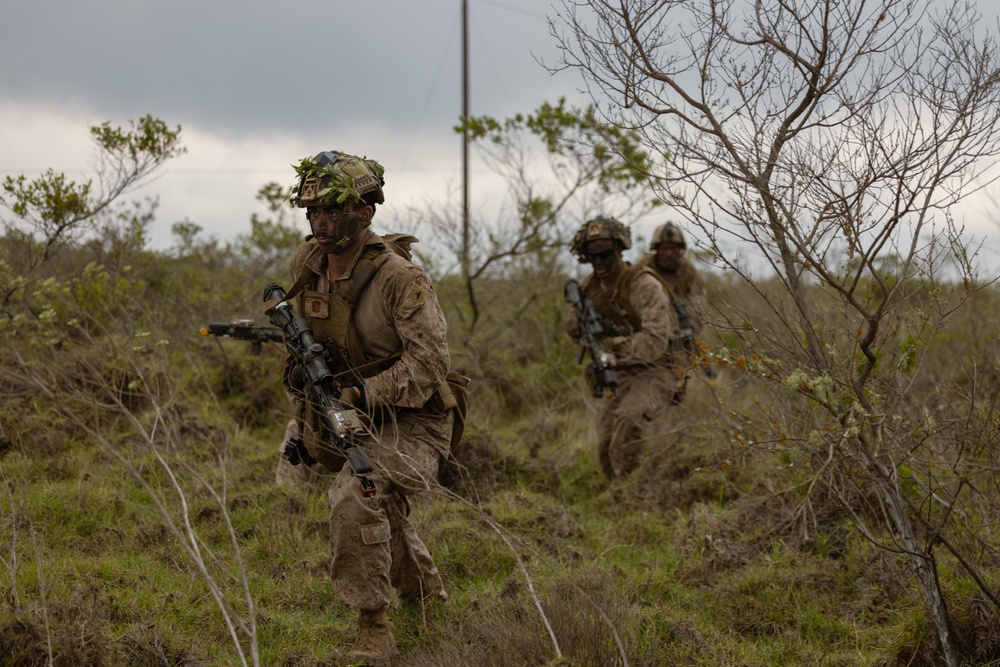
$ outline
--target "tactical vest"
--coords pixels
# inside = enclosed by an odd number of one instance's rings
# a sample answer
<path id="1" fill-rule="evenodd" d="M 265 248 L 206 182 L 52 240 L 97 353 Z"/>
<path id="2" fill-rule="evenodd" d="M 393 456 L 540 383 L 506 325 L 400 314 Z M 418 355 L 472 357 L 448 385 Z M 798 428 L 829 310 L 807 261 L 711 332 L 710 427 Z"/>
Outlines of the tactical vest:
<path id="1" fill-rule="evenodd" d="M 391 234 L 381 237 L 382 244 L 364 245 L 348 281 L 333 281 L 330 292 L 320 292 L 308 287 L 315 287 L 318 275 L 309 268 L 309 261 L 322 251 L 315 242 L 299 268 L 296 281 L 286 298 L 295 298 L 298 311 L 309 320 L 314 340 L 324 344 L 331 358 L 331 369 L 337 382 L 343 384 L 352 384 L 360 378 L 372 377 L 395 364 L 402 356 L 402 348 L 385 358 L 374 358 L 365 353 L 355 328 L 353 310 L 362 292 L 393 252 L 409 261 L 411 257 L 409 247 L 417 238 L 404 234 Z M 427 406 L 440 411 L 453 410 L 455 418 L 451 447 L 457 446 L 463 435 L 467 411 L 469 378 L 454 372 L 448 372 L 446 379 L 428 401 Z"/>
<path id="2" fill-rule="evenodd" d="M 630 293 L 632 285 L 637 278 L 644 273 L 656 275 L 651 268 L 640 266 L 628 266 L 620 272 L 611 291 L 607 292 L 600 288 L 598 280 L 591 274 L 581 287 L 582 291 L 593 300 L 596 309 L 602 318 L 602 323 L 609 336 L 628 336 L 641 329 L 641 319 L 630 303 Z"/>
<path id="3" fill-rule="evenodd" d="M 352 272 L 350 280 L 333 282 L 330 292 L 316 291 L 318 275 L 308 265 L 322 251 L 313 240 L 306 241 L 312 246 L 296 269 L 297 279 L 285 299 L 295 299 L 298 312 L 308 319 L 314 340 L 324 344 L 330 356 L 331 367 L 340 382 L 349 374 L 353 377 L 369 377 L 392 365 L 401 355 L 402 349 L 385 358 L 372 358 L 365 353 L 354 326 L 353 308 L 362 292 L 392 252 L 410 260 L 409 244 L 417 239 L 403 234 L 393 234 L 381 239 L 382 243 L 364 246 Z"/>

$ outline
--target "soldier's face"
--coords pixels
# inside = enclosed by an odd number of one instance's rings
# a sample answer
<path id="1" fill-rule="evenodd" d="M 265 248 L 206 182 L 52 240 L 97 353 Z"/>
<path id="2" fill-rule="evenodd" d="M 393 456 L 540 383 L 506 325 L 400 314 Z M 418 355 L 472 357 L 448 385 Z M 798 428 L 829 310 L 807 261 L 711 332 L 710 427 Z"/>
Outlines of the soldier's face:
<path id="1" fill-rule="evenodd" d="M 614 241 L 606 239 L 588 242 L 586 249 L 586 253 L 588 261 L 592 266 L 594 275 L 599 278 L 605 278 L 613 274 L 621 260 L 621 252 L 617 245 Z"/>
<path id="2" fill-rule="evenodd" d="M 328 253 L 339 254 L 348 249 L 352 243 L 369 224 L 372 216 L 372 208 L 366 205 L 354 203 L 341 206 L 334 205 L 307 207 L 307 215 L 312 233 L 320 246 Z"/>
<path id="3" fill-rule="evenodd" d="M 656 253 L 656 262 L 661 270 L 671 273 L 675 272 L 679 267 L 681 255 L 681 249 L 679 245 L 672 243 L 662 243 L 657 246 Z"/>

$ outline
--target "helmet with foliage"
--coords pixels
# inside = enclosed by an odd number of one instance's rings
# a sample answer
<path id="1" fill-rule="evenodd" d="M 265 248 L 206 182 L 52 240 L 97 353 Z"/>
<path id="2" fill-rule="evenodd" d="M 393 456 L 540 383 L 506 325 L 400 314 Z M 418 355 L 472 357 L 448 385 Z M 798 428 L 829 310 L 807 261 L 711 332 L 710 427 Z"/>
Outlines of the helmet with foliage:
<path id="1" fill-rule="evenodd" d="M 586 254 L 587 244 L 594 240 L 611 239 L 621 246 L 622 250 L 631 248 L 631 231 L 626 225 L 613 218 L 600 215 L 587 222 L 576 232 L 570 246 L 571 252 L 575 253 L 582 264 L 589 261 Z"/>
<path id="2" fill-rule="evenodd" d="M 654 253 L 661 244 L 676 244 L 681 250 L 686 249 L 686 243 L 684 235 L 678 226 L 671 221 L 667 221 L 666 223 L 656 228 L 650 240 L 650 251 Z"/>
<path id="3" fill-rule="evenodd" d="M 298 183 L 292 197 L 292 205 L 299 207 L 352 203 L 363 201 L 373 204 L 384 204 L 384 196 L 382 188 L 384 184 L 384 168 L 374 160 L 334 151 L 324 151 L 313 157 L 303 158 L 295 168 Z"/>

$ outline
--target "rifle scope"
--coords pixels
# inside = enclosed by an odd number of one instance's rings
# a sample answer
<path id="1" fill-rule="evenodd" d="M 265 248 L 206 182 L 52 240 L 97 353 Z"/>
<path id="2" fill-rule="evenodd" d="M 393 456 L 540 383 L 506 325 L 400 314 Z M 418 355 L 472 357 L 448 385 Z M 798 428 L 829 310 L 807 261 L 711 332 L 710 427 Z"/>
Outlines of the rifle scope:
<path id="1" fill-rule="evenodd" d="M 315 387 L 332 382 L 334 377 L 323 355 L 324 347 L 315 341 L 307 320 L 301 315 L 295 316 L 290 304 L 285 301 L 286 292 L 279 284 L 271 283 L 264 289 L 263 302 L 278 301 L 278 303 L 265 312 L 273 325 L 282 329 L 286 334 L 287 345 L 294 348 L 296 355 L 305 363 L 300 364 L 309 380 Z"/>

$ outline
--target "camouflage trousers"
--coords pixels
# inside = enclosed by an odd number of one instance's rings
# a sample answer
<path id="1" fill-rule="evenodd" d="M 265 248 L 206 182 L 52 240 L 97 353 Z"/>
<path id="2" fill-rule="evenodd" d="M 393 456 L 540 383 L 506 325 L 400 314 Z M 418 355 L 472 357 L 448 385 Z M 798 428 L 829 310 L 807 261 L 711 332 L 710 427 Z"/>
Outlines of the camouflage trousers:
<path id="1" fill-rule="evenodd" d="M 327 492 L 330 508 L 331 574 L 335 592 L 349 606 L 365 610 L 378 610 L 391 602 L 393 588 L 401 600 L 414 601 L 424 597 L 444 596 L 444 585 L 430 553 L 408 518 L 410 510 L 409 496 L 436 487 L 440 454 L 449 445 L 453 422 L 453 413 L 404 411 L 398 415 L 390 415 L 379 428 L 360 442 L 372 461 L 375 472 L 368 477 L 376 483 L 377 493 L 373 498 L 362 498 L 359 481 L 339 453 L 317 445 L 318 441 L 307 424 L 304 439 L 311 455 L 328 471 L 337 471 Z M 279 464 L 279 478 L 287 483 L 290 478 L 280 472 L 282 464 L 291 468 L 283 459 Z"/>
<path id="2" fill-rule="evenodd" d="M 626 476 L 639 466 L 646 442 L 651 434 L 656 421 L 671 404 L 677 392 L 681 378 L 673 367 L 658 366 L 633 370 L 624 368 L 618 372 L 618 389 L 615 397 L 599 400 L 597 424 L 598 456 L 602 470 L 609 480 Z"/>

